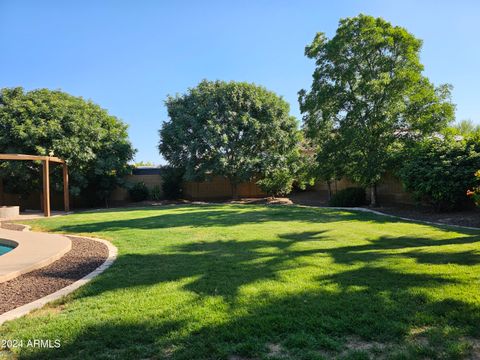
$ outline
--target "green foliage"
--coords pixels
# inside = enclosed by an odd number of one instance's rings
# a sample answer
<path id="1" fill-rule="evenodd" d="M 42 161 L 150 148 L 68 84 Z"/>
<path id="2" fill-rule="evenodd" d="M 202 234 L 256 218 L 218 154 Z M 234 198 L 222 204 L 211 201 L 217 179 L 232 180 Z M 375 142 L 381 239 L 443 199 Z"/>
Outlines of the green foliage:
<path id="1" fill-rule="evenodd" d="M 216 81 L 214 82 L 204 80 L 195 88 L 189 90 L 186 94 L 169 97 L 166 102 L 170 119 L 163 124 L 160 134 L 159 151 L 172 166 L 185 168 L 185 180 L 203 180 L 211 174 L 223 176 L 229 179 L 232 185 L 232 195 L 236 197 L 236 188 L 239 183 L 249 181 L 275 169 L 285 167 L 292 151 L 296 150 L 300 137 L 295 118 L 289 116 L 289 104 L 278 96 L 262 87 L 246 83 Z"/>
<path id="2" fill-rule="evenodd" d="M 405 149 L 401 166 L 398 173 L 407 190 L 412 192 L 417 200 L 429 203 L 438 211 L 457 209 L 467 206 L 471 206 L 472 202 L 467 198 L 467 190 L 471 189 L 479 183 L 474 174 L 480 167 L 480 142 L 475 137 L 464 140 L 457 140 L 453 137 L 439 138 L 434 137 L 423 141 Z"/>
<path id="3" fill-rule="evenodd" d="M 257 183 L 264 193 L 274 197 L 279 195 L 286 196 L 292 191 L 294 184 L 297 189 L 305 189 L 307 185 L 313 185 L 315 180 L 314 171 L 315 171 L 313 153 L 310 145 L 301 139 L 299 146 L 294 148 L 288 155 L 283 163 L 270 164 L 266 164 L 263 176 Z"/>
<path id="4" fill-rule="evenodd" d="M 446 85 L 435 88 L 422 73 L 423 68 L 419 56 L 421 42 L 403 28 L 394 26 L 382 19 L 364 15 L 341 20 L 335 36 L 330 40 L 322 33 L 318 33 L 311 45 L 306 47 L 306 56 L 315 60 L 316 67 L 310 92 L 300 91 L 299 98 L 306 134 L 319 148 L 319 176 L 328 181 L 343 173 L 364 186 L 375 185 L 387 168 L 391 149 L 397 142 L 413 136 L 421 136 L 441 129 L 453 119 L 453 106 L 450 102 L 450 87 Z M 344 164 L 339 167 L 339 157 Z M 372 195 L 372 205 L 377 200 Z"/>
<path id="5" fill-rule="evenodd" d="M 329 206 L 344 207 L 352 207 L 361 206 L 366 204 L 366 198 L 365 189 L 360 187 L 351 187 L 340 190 L 333 195 L 329 202 Z"/>
<path id="6" fill-rule="evenodd" d="M 156 165 L 153 162 L 149 161 L 138 161 L 140 162 L 135 162 L 134 165 L 136 167 L 153 167 Z"/>
<path id="7" fill-rule="evenodd" d="M 289 169 L 275 169 L 270 173 L 268 173 L 266 177 L 256 182 L 263 192 L 274 197 L 282 195 L 288 195 L 291 191 L 293 186 L 294 180 L 294 176 Z"/>
<path id="8" fill-rule="evenodd" d="M 162 189 L 160 186 L 156 185 L 151 189 L 150 194 L 150 196 L 152 200 L 157 201 L 162 199 Z"/>
<path id="9" fill-rule="evenodd" d="M 133 158 L 134 151 L 128 139 L 127 126 L 118 119 L 92 102 L 57 91 L 42 89 L 26 92 L 21 88 L 5 88 L 0 91 L 0 153 L 20 153 L 36 155 L 47 155 L 52 154 L 66 160 L 69 166 L 70 189 L 71 195 L 78 195 L 82 192 L 93 199 L 106 199 L 114 188 L 121 183 L 123 176 L 131 171 L 127 163 Z M 31 162 L 13 162 L 3 162 L 0 166 L 0 175 L 5 179 L 10 190 L 24 194 L 40 188 L 40 166 Z M 53 179 L 52 184 L 60 188 L 62 184 L 60 171 L 52 170 Z"/>
<path id="10" fill-rule="evenodd" d="M 477 170 L 474 175 L 479 185 L 477 185 L 467 190 L 467 196 L 468 196 L 473 200 L 476 205 L 476 206 L 480 206 L 480 170 Z"/>
<path id="11" fill-rule="evenodd" d="M 138 182 L 132 185 L 129 189 L 129 194 L 132 201 L 137 202 L 143 201 L 148 199 L 150 195 L 150 192 L 148 188 L 144 182 Z"/>
<path id="12" fill-rule="evenodd" d="M 476 133 L 480 133 L 480 125 L 478 124 L 473 123 L 473 121 L 469 120 L 463 120 L 458 122 L 454 123 L 452 127 L 453 133 L 464 136 L 468 136 Z"/>
<path id="13" fill-rule="evenodd" d="M 181 199 L 183 192 L 183 188 L 184 174 L 185 172 L 183 168 L 177 168 L 170 166 L 164 166 L 162 169 L 162 184 L 163 196 L 167 199 L 172 200 Z"/>

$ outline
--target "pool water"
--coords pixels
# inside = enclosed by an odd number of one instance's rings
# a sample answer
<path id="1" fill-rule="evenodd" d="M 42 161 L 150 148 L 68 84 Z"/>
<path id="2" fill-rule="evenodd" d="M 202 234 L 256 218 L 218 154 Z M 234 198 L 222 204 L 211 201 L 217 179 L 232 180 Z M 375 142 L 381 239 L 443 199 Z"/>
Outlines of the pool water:
<path id="1" fill-rule="evenodd" d="M 0 256 L 12 250 L 13 248 L 13 247 L 2 245 L 0 243 Z"/>

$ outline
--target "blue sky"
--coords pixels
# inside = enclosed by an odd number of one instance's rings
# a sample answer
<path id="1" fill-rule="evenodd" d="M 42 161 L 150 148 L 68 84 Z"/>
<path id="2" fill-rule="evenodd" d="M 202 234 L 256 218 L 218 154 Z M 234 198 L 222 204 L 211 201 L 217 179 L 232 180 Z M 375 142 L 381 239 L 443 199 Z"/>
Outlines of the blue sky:
<path id="1" fill-rule="evenodd" d="M 207 1 L 42 1 L 0 0 L 0 87 L 22 86 L 28 90 L 38 88 L 58 89 L 92 100 L 129 124 L 130 139 L 138 150 L 136 160 L 163 162 L 157 150 L 158 130 L 167 117 L 164 102 L 167 95 L 183 92 L 205 78 L 254 82 L 263 85 L 283 96 L 291 105 L 292 114 L 300 118 L 297 100 L 298 89 L 310 87 L 313 62 L 303 56 L 305 46 L 319 30 L 332 37 L 340 19 L 362 13 L 383 17 L 396 25 L 404 26 L 416 36 L 424 40 L 422 55 L 426 75 L 436 84 L 449 83 L 454 86 L 453 99 L 457 106 L 457 119 L 469 119 L 480 123 L 480 1 L 415 0 L 379 1 L 362 0 L 310 1 L 295 0 Z"/>

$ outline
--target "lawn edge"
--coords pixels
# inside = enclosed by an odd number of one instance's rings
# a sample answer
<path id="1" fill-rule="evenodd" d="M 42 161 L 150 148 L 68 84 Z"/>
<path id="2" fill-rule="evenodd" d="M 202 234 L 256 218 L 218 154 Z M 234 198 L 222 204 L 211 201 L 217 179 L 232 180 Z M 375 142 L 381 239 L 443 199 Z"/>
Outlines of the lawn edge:
<path id="1" fill-rule="evenodd" d="M 405 221 L 416 223 L 447 227 L 460 228 L 464 229 L 480 231 L 480 227 L 474 227 L 462 225 L 444 223 L 405 217 L 386 213 L 376 210 L 364 207 L 339 207 L 315 205 L 309 205 L 294 203 L 292 204 L 257 204 L 261 206 L 292 206 L 308 208 L 316 208 L 337 210 L 365 212 L 387 217 L 399 219 Z M 200 202 L 202 203 L 178 204 L 165 204 L 167 206 L 174 205 L 214 205 L 238 205 L 249 206 L 253 204 L 220 203 L 212 202 Z M 77 214 L 101 211 L 108 211 L 112 209 L 123 209 L 120 207 L 114 208 L 105 209 L 101 208 L 76 211 L 72 211 L 68 214 Z M 135 206 L 128 209 L 135 209 L 139 210 L 152 207 L 160 207 L 165 205 L 151 205 L 147 204 L 143 206 Z"/>
<path id="2" fill-rule="evenodd" d="M 89 282 L 109 268 L 113 264 L 117 257 L 118 253 L 118 249 L 113 244 L 108 241 L 103 239 L 69 234 L 69 236 L 76 238 L 87 238 L 94 241 L 100 242 L 107 246 L 108 250 L 108 257 L 101 265 L 91 272 L 73 283 L 55 292 L 29 303 L 9 311 L 0 315 L 0 326 L 9 321 L 19 318 L 28 314 L 34 310 L 41 308 L 47 304 L 62 298 L 78 289 Z M 28 231 L 26 228 L 22 231 Z"/>
<path id="3" fill-rule="evenodd" d="M 319 208 L 329 209 L 344 210 L 348 211 L 351 210 L 355 211 L 372 213 L 377 215 L 389 217 L 411 222 L 432 225 L 447 227 L 451 227 L 460 228 L 479 231 L 480 228 L 461 225 L 443 223 L 417 219 L 403 217 L 386 213 L 376 210 L 360 207 L 332 207 L 322 206 Z M 313 206 L 306 206 L 309 207 L 315 207 Z"/>

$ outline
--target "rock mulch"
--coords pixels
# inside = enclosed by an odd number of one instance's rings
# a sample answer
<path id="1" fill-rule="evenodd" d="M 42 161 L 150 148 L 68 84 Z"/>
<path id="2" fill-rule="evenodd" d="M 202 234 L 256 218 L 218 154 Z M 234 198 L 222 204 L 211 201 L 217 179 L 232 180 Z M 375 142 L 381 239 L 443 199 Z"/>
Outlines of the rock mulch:
<path id="1" fill-rule="evenodd" d="M 60 259 L 49 265 L 40 269 L 35 270 L 3 283 L 0 283 L 0 314 L 4 313 L 53 293 L 69 285 L 82 278 L 97 268 L 108 258 L 109 252 L 107 246 L 103 243 L 86 238 L 73 237 L 69 237 L 72 242 L 72 249 Z M 7 222 L 2 225 L 5 229 Z"/>
<path id="2" fill-rule="evenodd" d="M 450 225 L 454 225 L 480 228 L 480 213 L 479 209 L 475 209 L 455 212 L 435 212 L 428 208 L 409 206 L 398 206 L 382 207 L 375 209 L 386 214 L 423 221 L 435 222 Z"/>
<path id="3" fill-rule="evenodd" d="M 21 231 L 22 231 L 26 228 L 24 227 L 26 226 L 18 224 L 9 222 L 2 221 L 4 222 L 0 222 L 0 228 L 3 228 L 8 230 Z"/>

